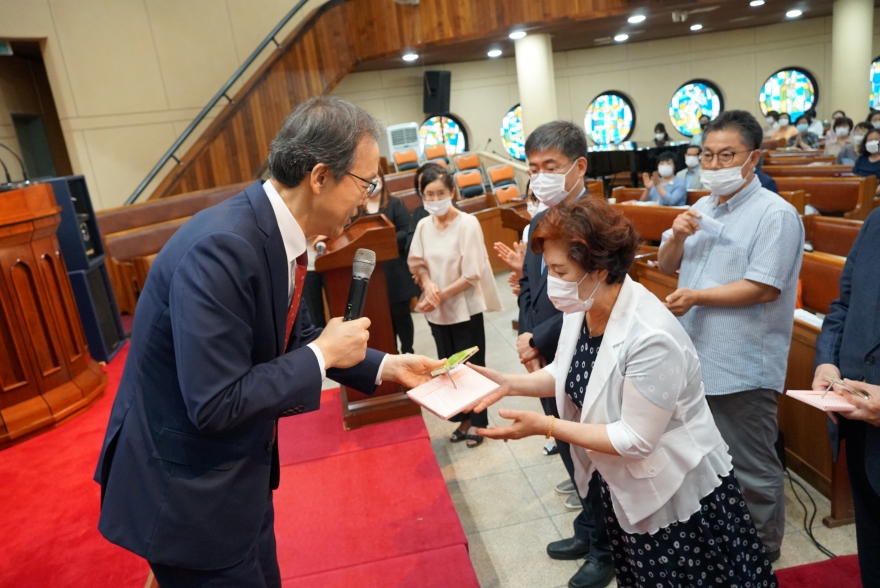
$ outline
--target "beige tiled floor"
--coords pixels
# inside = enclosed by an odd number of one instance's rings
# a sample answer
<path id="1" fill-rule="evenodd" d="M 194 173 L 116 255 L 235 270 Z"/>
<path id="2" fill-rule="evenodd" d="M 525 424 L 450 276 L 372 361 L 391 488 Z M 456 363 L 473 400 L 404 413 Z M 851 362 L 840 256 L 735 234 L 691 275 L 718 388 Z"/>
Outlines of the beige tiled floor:
<path id="1" fill-rule="evenodd" d="M 475 449 L 467 449 L 464 443 L 450 444 L 446 438 L 455 426 L 424 412 L 424 418 L 431 437 L 432 446 L 469 541 L 471 560 L 483 588 L 547 588 L 564 587 L 581 562 L 551 560 L 544 550 L 548 542 L 571 536 L 574 514 L 563 507 L 565 497 L 557 495 L 552 488 L 567 476 L 560 458 L 543 456 L 543 436 L 506 443 L 487 441 Z M 515 333 L 511 328 L 511 320 L 517 318 L 516 303 L 506 284 L 506 273 L 496 277 L 506 310 L 486 315 L 487 365 L 506 373 L 522 372 L 514 347 Z M 803 511 L 786 483 L 786 533 L 777 569 L 826 559 L 803 532 Z M 825 529 L 820 520 L 830 512 L 830 501 L 808 486 L 819 510 L 812 528 L 816 538 L 835 553 L 840 555 L 856 553 L 854 529 L 852 525 L 834 529 Z M 436 357 L 436 350 L 426 322 L 421 315 L 414 315 L 416 330 L 415 352 Z M 541 411 L 540 405 L 536 399 L 511 398 L 502 401 L 501 406 Z M 490 426 L 501 424 L 495 407 L 490 410 Z M 808 507 L 810 502 L 802 496 Z"/>

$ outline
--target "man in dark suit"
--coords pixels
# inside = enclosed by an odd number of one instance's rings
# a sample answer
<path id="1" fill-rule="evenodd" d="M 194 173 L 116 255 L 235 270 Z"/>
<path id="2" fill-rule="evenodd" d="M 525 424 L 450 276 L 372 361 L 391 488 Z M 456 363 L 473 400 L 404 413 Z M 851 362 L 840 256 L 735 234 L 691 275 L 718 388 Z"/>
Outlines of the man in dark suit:
<path id="1" fill-rule="evenodd" d="M 525 149 L 529 165 L 530 187 L 537 198 L 548 208 L 570 199 L 586 196 L 584 177 L 587 170 L 587 142 L 583 129 L 568 121 L 554 121 L 540 126 L 527 137 Z M 519 335 L 517 339 L 517 349 L 521 361 L 531 373 L 553 361 L 561 331 L 563 314 L 555 308 L 546 293 L 547 270 L 542 257 L 526 247 L 519 296 Z M 579 496 L 582 508 L 574 523 L 574 537 L 550 543 L 546 548 L 550 558 L 571 560 L 586 557 L 586 561 L 569 583 L 570 588 L 583 588 L 604 587 L 613 576 L 610 545 L 601 511 L 598 482 L 591 482 L 587 497 Z M 574 467 L 569 445 L 557 439 L 556 443 L 574 489 Z M 558 415 L 555 398 L 541 399 L 546 414 Z M 529 236 L 547 211 L 542 211 L 533 218 L 529 226 Z"/>
<path id="2" fill-rule="evenodd" d="M 855 511 L 856 533 L 861 576 L 864 587 L 880 587 L 880 562 L 875 554 L 880 541 L 880 387 L 880 299 L 880 276 L 876 256 L 880 248 L 880 210 L 874 210 L 866 220 L 847 258 L 841 275 L 839 297 L 831 305 L 831 311 L 824 319 L 821 332 L 816 342 L 816 368 L 812 388 L 825 391 L 830 383 L 825 374 L 868 384 L 852 383 L 866 390 L 873 396 L 868 400 L 843 392 L 857 410 L 841 414 L 830 413 L 829 429 L 835 461 L 839 450 L 839 439 L 846 439 L 847 466 Z"/>
<path id="3" fill-rule="evenodd" d="M 175 234 L 155 259 L 137 307 L 130 350 L 110 418 L 94 479 L 101 484 L 102 502 L 99 530 L 108 540 L 146 558 L 162 588 L 197 586 L 281 587 L 273 526 L 272 490 L 280 483 L 276 419 L 319 409 L 322 380 L 327 377 L 370 394 L 383 378 L 411 386 L 421 383 L 440 362 L 413 355 L 387 355 L 367 348 L 369 320 L 331 320 L 323 331 L 315 328 L 301 299 L 308 241 L 320 236 L 337 237 L 374 187 L 378 167 L 380 126 L 370 115 L 343 99 L 322 96 L 302 104 L 288 116 L 270 148 L 269 165 L 272 179 L 198 214 Z"/>

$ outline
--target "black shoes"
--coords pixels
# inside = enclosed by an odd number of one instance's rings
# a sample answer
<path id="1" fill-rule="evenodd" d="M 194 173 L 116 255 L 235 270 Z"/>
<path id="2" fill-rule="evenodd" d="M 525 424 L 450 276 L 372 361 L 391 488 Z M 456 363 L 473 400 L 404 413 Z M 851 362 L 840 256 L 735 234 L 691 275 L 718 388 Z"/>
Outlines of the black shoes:
<path id="1" fill-rule="evenodd" d="M 590 543 L 587 541 L 582 541 L 574 537 L 568 539 L 552 542 L 547 545 L 547 553 L 552 559 L 561 560 L 576 560 L 584 557 L 589 553 Z"/>
<path id="2" fill-rule="evenodd" d="M 569 588 L 605 588 L 614 576 L 614 567 L 612 561 L 601 562 L 589 556 L 586 561 L 575 575 L 571 579 L 568 584 Z"/>
<path id="3" fill-rule="evenodd" d="M 770 552 L 766 554 L 771 564 L 775 562 L 780 558 L 781 554 L 781 549 L 777 549 L 777 550 Z"/>

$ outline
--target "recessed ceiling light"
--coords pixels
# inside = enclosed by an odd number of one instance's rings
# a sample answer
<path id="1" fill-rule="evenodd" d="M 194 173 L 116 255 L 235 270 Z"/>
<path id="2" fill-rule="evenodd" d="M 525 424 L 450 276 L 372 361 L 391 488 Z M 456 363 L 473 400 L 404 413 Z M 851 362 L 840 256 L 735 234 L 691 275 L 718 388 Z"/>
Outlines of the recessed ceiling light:
<path id="1" fill-rule="evenodd" d="M 764 0 L 753 0 L 750 2 L 750 6 L 755 7 L 761 6 L 765 4 Z"/>
<path id="2" fill-rule="evenodd" d="M 703 25 L 699 24 L 694 24 L 690 26 L 690 30 L 693 31 L 698 31 L 702 29 L 703 27 Z"/>
<path id="3" fill-rule="evenodd" d="M 509 38 L 515 40 L 523 38 L 528 34 L 524 31 L 514 31 L 509 34 Z"/>
<path id="4" fill-rule="evenodd" d="M 628 22 L 632 24 L 635 24 L 640 23 L 646 20 L 646 16 L 642 14 L 638 14 L 632 16 L 628 18 Z"/>
<path id="5" fill-rule="evenodd" d="M 803 13 L 801 10 L 795 9 L 787 12 L 786 13 L 786 17 L 791 18 L 795 18 L 800 17 Z"/>
<path id="6" fill-rule="evenodd" d="M 487 53 L 488 57 L 493 58 L 494 58 L 498 57 L 502 55 L 502 50 L 498 49 L 495 49 L 491 50 Z"/>
<path id="7" fill-rule="evenodd" d="M 414 53 L 408 53 L 403 55 L 403 60 L 409 62 L 418 59 L 418 54 Z"/>
<path id="8" fill-rule="evenodd" d="M 613 37 L 614 41 L 618 42 L 622 42 L 627 40 L 630 36 L 626 34 L 619 34 Z"/>

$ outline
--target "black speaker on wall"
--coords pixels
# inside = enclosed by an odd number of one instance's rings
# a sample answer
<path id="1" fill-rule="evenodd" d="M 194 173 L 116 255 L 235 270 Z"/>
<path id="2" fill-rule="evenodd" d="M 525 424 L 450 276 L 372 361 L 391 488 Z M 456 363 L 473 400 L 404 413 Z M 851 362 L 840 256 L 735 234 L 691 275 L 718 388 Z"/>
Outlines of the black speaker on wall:
<path id="1" fill-rule="evenodd" d="M 86 182 L 82 175 L 55 178 L 44 181 L 52 186 L 56 201 L 61 209 L 61 220 L 56 234 L 65 262 L 91 356 L 99 361 L 108 362 L 125 343 L 125 335 L 115 298 L 105 265 L 103 245 Z"/>
<path id="2" fill-rule="evenodd" d="M 424 71 L 424 86 L 423 109 L 424 113 L 430 115 L 443 115 L 449 112 L 450 101 L 451 71 Z"/>

